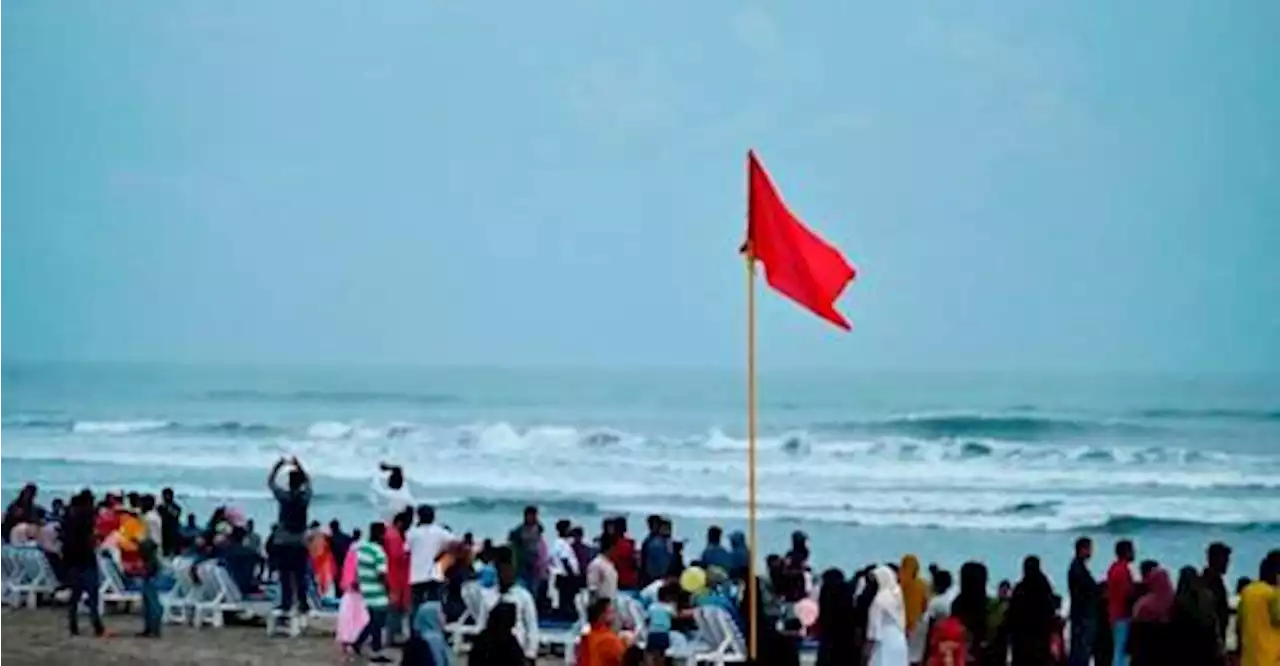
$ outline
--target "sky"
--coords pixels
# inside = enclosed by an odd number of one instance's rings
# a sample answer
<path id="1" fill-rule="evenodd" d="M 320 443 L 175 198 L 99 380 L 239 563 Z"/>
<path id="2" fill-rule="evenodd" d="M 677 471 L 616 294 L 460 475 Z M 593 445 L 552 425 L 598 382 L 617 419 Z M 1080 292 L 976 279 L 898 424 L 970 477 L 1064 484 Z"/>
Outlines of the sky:
<path id="1" fill-rule="evenodd" d="M 760 291 L 759 356 L 762 366 L 845 368 L 1280 371 L 1280 52 L 1274 43 L 1280 4 L 1269 0 L 889 3 L 728 1 L 645 2 L 237 1 L 212 3 L 6 3 L 3 19 L 3 122 L 4 360 L 738 367 L 744 360 L 746 281 L 737 249 L 745 226 L 745 151 L 756 148 L 793 211 L 846 252 L 860 273 L 838 304 L 855 328 L 845 335 L 774 294 Z"/>

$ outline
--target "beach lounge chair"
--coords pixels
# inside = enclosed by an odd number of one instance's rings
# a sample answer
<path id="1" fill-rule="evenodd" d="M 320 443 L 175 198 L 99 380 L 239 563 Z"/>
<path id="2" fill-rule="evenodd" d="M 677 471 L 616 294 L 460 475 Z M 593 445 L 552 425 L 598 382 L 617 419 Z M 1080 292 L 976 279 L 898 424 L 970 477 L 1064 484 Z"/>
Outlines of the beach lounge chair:
<path id="1" fill-rule="evenodd" d="M 455 652 L 460 653 L 469 651 L 468 637 L 475 636 L 483 629 L 487 615 L 484 599 L 483 589 L 477 582 L 471 581 L 461 586 L 461 596 L 464 606 L 464 611 L 457 621 L 446 626 L 446 631 L 450 636 Z"/>
<path id="2" fill-rule="evenodd" d="M 567 663 L 572 666 L 576 644 L 581 636 L 586 625 L 586 616 L 589 599 L 589 591 L 581 590 L 574 596 L 574 602 L 577 618 L 571 623 L 557 622 L 540 622 L 539 631 L 540 644 L 554 654 L 557 649 L 563 654 Z"/>
<path id="3" fill-rule="evenodd" d="M 98 550 L 98 566 L 100 578 L 99 599 L 99 615 L 103 614 L 107 603 L 122 604 L 130 608 L 135 604 L 141 604 L 142 599 L 141 588 L 137 581 L 126 576 L 121 569 L 115 558 L 107 550 Z"/>
<path id="4" fill-rule="evenodd" d="M 191 621 L 194 614 L 194 604 L 199 600 L 202 589 L 193 576 L 195 568 L 195 563 L 193 559 L 188 557 L 177 557 L 172 562 L 171 567 L 174 580 L 174 585 L 168 592 L 161 596 L 162 616 L 162 622 L 173 624 L 185 624 Z"/>
<path id="5" fill-rule="evenodd" d="M 272 615 L 272 603 L 265 595 L 261 596 L 249 597 L 242 592 L 228 571 L 215 560 L 210 560 L 200 565 L 197 571 L 202 583 L 210 587 L 212 594 L 195 604 L 193 624 L 197 629 L 207 623 L 215 627 L 222 627 L 224 623 L 224 613 L 236 612 L 254 616 L 268 617 Z"/>
<path id="6" fill-rule="evenodd" d="M 3 566 L 4 572 L 3 595 L 5 601 L 16 607 L 26 606 L 30 608 L 37 607 L 40 595 L 53 595 L 59 585 L 57 578 L 44 552 L 39 547 L 25 546 L 5 546 L 3 550 Z"/>
<path id="7" fill-rule="evenodd" d="M 614 601 L 614 607 L 620 630 L 633 632 L 635 637 L 634 644 L 641 648 L 645 647 L 647 634 L 647 616 L 644 608 L 635 597 L 624 594 L 618 596 Z"/>
<path id="8" fill-rule="evenodd" d="M 731 663 L 745 663 L 747 659 L 746 642 L 729 612 L 723 608 L 712 606 L 705 606 L 694 609 L 694 617 L 698 631 L 694 639 L 681 646 L 674 646 L 668 651 L 667 656 L 678 662 L 689 664 L 702 664 L 707 663 L 719 666 Z"/>

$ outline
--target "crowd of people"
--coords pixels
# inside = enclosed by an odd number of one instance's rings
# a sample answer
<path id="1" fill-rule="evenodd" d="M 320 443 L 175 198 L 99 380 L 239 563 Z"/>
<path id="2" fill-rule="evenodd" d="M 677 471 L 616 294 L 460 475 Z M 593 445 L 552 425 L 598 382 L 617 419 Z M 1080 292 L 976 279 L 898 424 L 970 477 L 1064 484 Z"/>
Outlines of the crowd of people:
<path id="1" fill-rule="evenodd" d="M 469 651 L 470 666 L 525 666 L 539 659 L 539 624 L 579 619 L 575 601 L 585 589 L 590 604 L 577 655 L 582 666 L 656 665 L 694 629 L 693 608 L 716 605 L 730 614 L 743 636 L 756 635 L 760 664 L 797 665 L 802 644 L 816 642 L 818 666 L 1057 666 L 1280 665 L 1280 549 L 1264 557 L 1255 580 L 1237 580 L 1238 609 L 1233 612 L 1226 580 L 1232 551 L 1222 542 L 1209 545 L 1205 567 L 1172 569 L 1152 560 L 1138 561 L 1135 543 L 1122 539 L 1114 545 L 1115 558 L 1100 579 L 1091 567 L 1095 544 L 1087 537 L 1076 541 L 1065 600 L 1054 589 L 1036 557 L 1026 557 L 1019 582 L 1000 581 L 991 597 L 988 570 L 981 562 L 964 562 L 956 574 L 909 554 L 897 562 L 869 565 L 850 576 L 836 568 L 812 574 L 807 535 L 796 532 L 786 554 L 766 556 L 753 594 L 747 594 L 752 560 L 744 535 L 710 527 L 701 553 L 686 552 L 667 517 L 648 516 L 646 535 L 636 544 L 624 516 L 604 519 L 599 534 L 589 539 L 583 526 L 559 519 L 548 534 L 536 506 L 527 507 L 519 524 L 497 542 L 460 535 L 437 523 L 434 507 L 416 504 L 401 467 L 380 464 L 371 489 L 376 516 L 364 530 L 344 531 L 336 519 L 324 527 L 310 517 L 313 481 L 297 459 L 279 459 L 266 479 L 277 504 L 277 517 L 264 540 L 241 511 L 221 506 L 203 523 L 183 511 L 170 488 L 155 496 L 139 493 L 108 493 L 99 500 L 88 490 L 42 507 L 35 484 L 24 487 L 4 513 L 5 542 L 43 549 L 61 583 L 71 591 L 67 627 L 78 634 L 78 601 L 86 598 L 95 634 L 105 633 L 97 608 L 99 552 L 108 552 L 126 574 L 142 581 L 144 637 L 160 636 L 158 591 L 168 557 L 217 558 L 246 595 L 262 594 L 267 581 L 279 582 L 277 614 L 308 613 L 312 597 L 340 597 L 337 636 L 347 653 L 387 663 L 386 644 L 400 646 L 405 663 L 451 666 L 454 658 L 443 628 L 465 614 L 466 583 L 478 581 L 486 613 Z M 646 627 L 627 626 L 615 611 L 624 594 L 644 605 Z M 631 642 L 639 629 L 646 637 L 643 648 Z"/>

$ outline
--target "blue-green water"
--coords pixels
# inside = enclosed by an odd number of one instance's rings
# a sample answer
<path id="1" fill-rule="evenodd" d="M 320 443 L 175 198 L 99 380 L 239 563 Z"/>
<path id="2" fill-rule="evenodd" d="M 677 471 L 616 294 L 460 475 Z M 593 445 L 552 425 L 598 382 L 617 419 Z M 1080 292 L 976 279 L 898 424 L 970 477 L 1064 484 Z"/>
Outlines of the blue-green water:
<path id="1" fill-rule="evenodd" d="M 202 510 L 230 501 L 267 520 L 271 509 L 264 484 L 265 470 L 282 454 L 298 455 L 316 478 L 315 516 L 355 523 L 369 520 L 368 480 L 381 459 L 405 465 L 416 496 L 439 505 L 445 523 L 483 535 L 506 531 L 525 503 L 541 504 L 547 518 L 569 517 L 595 527 L 606 514 L 628 513 L 638 528 L 647 513 L 670 514 L 679 534 L 698 544 L 708 523 L 739 527 L 746 515 L 745 388 L 741 374 L 689 370 L 603 371 L 404 368 L 360 369 L 4 364 L 2 483 L 7 495 L 29 479 L 40 483 L 45 497 L 82 487 L 154 489 L 171 484 L 188 506 Z M 761 374 L 760 511 L 765 549 L 783 549 L 786 533 L 801 528 L 812 535 L 818 561 L 847 566 L 898 557 L 907 550 L 950 567 L 967 557 L 986 559 L 997 573 L 1013 574 L 1023 554 L 1035 551 L 1060 572 L 1076 534 L 1137 538 L 1142 554 L 1174 564 L 1200 561 L 1204 544 L 1219 538 L 1236 546 L 1238 574 L 1250 575 L 1263 551 L 1280 541 L 1280 380 L 1274 377 L 1177 376 L 864 374 L 810 371 Z"/>

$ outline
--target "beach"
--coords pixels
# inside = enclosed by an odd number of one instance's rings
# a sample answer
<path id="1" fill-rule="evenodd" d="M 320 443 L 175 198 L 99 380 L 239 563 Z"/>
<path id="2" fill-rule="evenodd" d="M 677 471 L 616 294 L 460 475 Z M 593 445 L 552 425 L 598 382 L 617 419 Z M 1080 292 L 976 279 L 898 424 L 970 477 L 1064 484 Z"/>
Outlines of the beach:
<path id="1" fill-rule="evenodd" d="M 331 636 L 316 629 L 297 639 L 266 638 L 261 627 L 229 627 L 197 630 L 179 626 L 165 626 L 163 639 L 155 640 L 133 638 L 141 620 L 135 615 L 107 615 L 106 625 L 118 635 L 105 640 L 83 636 L 69 640 L 66 633 L 65 616 L 62 608 L 13 611 L 7 608 L 0 612 L 3 641 L 0 656 L 11 664 L 39 664 L 43 666 L 101 666 L 131 664 L 156 664 L 200 666 L 220 664 L 232 664 L 244 666 L 308 666 L 343 663 Z M 543 666 L 557 666 L 562 660 L 544 657 L 537 662 Z"/>

